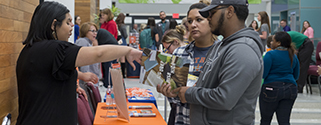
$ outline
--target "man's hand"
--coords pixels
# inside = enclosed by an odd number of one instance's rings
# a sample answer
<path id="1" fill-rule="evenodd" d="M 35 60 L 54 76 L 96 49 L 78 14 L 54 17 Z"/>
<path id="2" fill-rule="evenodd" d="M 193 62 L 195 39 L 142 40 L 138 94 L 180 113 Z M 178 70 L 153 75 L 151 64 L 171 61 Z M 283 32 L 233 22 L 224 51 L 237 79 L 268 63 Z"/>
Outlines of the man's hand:
<path id="1" fill-rule="evenodd" d="M 157 87 L 157 91 L 161 93 L 165 96 L 168 97 L 175 97 L 178 95 L 172 91 L 171 92 L 171 88 L 170 84 L 165 84 L 159 85 L 158 83 Z"/>
<path id="2" fill-rule="evenodd" d="M 77 92 L 79 94 L 85 95 L 84 96 L 87 102 L 88 100 L 87 95 L 84 89 L 82 89 L 78 84 L 77 87 L 78 85 Z"/>
<path id="3" fill-rule="evenodd" d="M 173 90 L 173 93 L 177 93 L 178 91 L 178 95 L 182 103 L 187 103 L 185 96 L 185 93 L 189 87 L 183 86 L 184 87 L 180 87 L 178 88 Z"/>

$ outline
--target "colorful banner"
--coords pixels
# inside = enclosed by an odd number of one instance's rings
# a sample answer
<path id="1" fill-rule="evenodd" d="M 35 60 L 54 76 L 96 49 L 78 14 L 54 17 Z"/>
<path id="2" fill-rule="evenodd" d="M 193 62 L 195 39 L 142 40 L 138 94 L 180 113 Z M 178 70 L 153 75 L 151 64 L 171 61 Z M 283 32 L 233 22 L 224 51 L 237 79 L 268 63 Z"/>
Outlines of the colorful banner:
<path id="1" fill-rule="evenodd" d="M 167 3 L 180 4 L 190 4 L 199 2 L 199 0 L 119 0 L 119 3 L 139 3 L 137 4 L 142 3 L 165 3 L 169 4 Z M 260 4 L 261 2 L 261 0 L 248 0 L 250 4 Z"/>

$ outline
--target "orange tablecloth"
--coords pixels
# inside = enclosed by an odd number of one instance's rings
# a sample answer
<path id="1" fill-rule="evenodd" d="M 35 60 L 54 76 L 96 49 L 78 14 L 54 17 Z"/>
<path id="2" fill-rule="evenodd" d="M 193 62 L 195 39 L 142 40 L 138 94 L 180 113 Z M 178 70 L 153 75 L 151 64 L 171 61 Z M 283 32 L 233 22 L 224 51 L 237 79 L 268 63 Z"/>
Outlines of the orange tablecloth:
<path id="1" fill-rule="evenodd" d="M 100 104 L 99 102 L 96 111 L 96 113 L 94 121 L 94 125 L 167 125 L 163 118 L 153 103 L 129 103 L 128 106 L 144 105 L 151 105 L 152 107 L 152 112 L 155 113 L 156 113 L 156 117 L 130 117 L 130 122 L 128 123 L 124 121 L 122 121 L 117 118 L 106 118 L 106 120 L 105 122 L 105 118 L 99 117 L 101 116 L 105 116 L 107 111 L 101 108 L 102 106 L 106 106 L 106 103 L 101 102 Z M 128 111 L 137 110 L 138 114 L 140 111 L 140 109 L 128 109 L 130 110 Z"/>

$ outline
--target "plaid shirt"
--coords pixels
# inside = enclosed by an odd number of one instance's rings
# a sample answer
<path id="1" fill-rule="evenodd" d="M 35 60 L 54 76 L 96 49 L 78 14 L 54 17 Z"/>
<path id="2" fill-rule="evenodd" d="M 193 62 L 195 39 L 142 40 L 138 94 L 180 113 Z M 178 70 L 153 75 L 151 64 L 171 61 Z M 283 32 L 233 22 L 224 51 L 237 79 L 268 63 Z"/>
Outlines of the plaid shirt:
<path id="1" fill-rule="evenodd" d="M 176 98 L 168 98 L 169 102 L 176 103 L 176 110 L 175 121 L 175 125 L 190 125 L 190 117 L 189 119 L 190 110 L 189 106 L 191 106 L 187 103 L 181 103 L 179 97 L 174 97 Z M 194 41 L 189 44 L 185 46 L 178 47 L 178 48 L 174 50 L 173 55 L 185 58 L 188 58 L 190 61 L 189 70 L 189 74 L 193 74 L 194 70 L 194 53 L 195 41 Z M 213 45 L 219 42 L 219 40 L 216 40 Z"/>
<path id="2" fill-rule="evenodd" d="M 189 104 L 187 103 L 181 103 L 179 98 L 177 97 L 173 98 L 168 98 L 169 102 L 174 103 L 176 103 L 176 110 L 175 121 L 175 125 L 188 125 L 190 124 L 189 113 L 190 115 Z M 187 58 L 190 60 L 189 71 L 190 74 L 193 74 L 194 64 L 194 60 L 193 55 L 194 57 L 194 51 L 193 49 L 195 45 L 195 44 L 194 40 L 191 44 L 184 46 L 178 47 L 178 48 L 174 50 L 173 55 L 185 58 Z"/>

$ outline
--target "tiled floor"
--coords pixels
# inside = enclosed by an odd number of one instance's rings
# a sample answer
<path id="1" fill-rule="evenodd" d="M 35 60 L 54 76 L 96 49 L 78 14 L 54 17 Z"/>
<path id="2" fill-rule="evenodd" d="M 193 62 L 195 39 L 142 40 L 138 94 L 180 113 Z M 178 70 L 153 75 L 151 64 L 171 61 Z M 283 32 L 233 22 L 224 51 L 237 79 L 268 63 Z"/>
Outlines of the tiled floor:
<path id="1" fill-rule="evenodd" d="M 303 94 L 299 94 L 294 105 L 291 116 L 291 124 L 296 125 L 321 125 L 321 97 L 318 90 L 317 85 L 313 85 L 313 93 L 312 95 L 308 94 L 305 92 Z M 137 87 L 141 88 L 150 89 L 153 93 L 156 99 L 157 103 L 158 109 L 162 116 L 167 119 L 169 115 L 170 107 L 167 101 L 165 104 L 165 97 L 161 94 L 158 93 L 155 88 L 148 85 L 142 84 L 139 83 L 139 79 L 130 79 L 126 78 L 125 81 L 126 88 Z M 256 115 L 255 122 L 256 125 L 259 125 L 260 117 L 260 113 L 258 103 L 257 105 L 255 115 Z M 98 87 L 103 98 L 105 94 L 106 88 L 102 87 Z M 275 115 L 272 121 L 272 125 L 277 125 L 277 121 Z M 166 108 L 166 112 L 165 114 L 165 110 Z"/>

